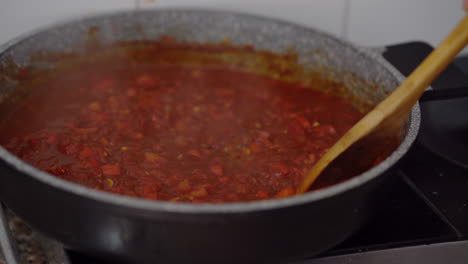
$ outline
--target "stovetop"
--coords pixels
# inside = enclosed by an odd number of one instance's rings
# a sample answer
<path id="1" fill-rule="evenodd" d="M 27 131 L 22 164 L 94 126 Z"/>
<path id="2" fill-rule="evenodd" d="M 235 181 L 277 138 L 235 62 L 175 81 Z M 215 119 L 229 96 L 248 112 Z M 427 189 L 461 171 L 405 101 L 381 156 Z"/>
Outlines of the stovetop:
<path id="1" fill-rule="evenodd" d="M 429 152 L 418 141 L 410 152 L 397 172 L 398 182 L 393 188 L 387 200 L 369 223 L 358 233 L 337 247 L 317 258 L 303 263 L 307 264 L 370 263 L 394 264 L 399 263 L 411 263 L 440 264 L 444 263 L 464 264 L 468 263 L 468 171 L 463 168 L 457 167 Z"/>
<path id="2" fill-rule="evenodd" d="M 468 118 L 465 118 L 465 111 L 460 111 L 459 107 L 465 105 L 468 110 L 468 99 L 453 99 L 442 102 L 426 102 L 421 104 L 422 116 L 422 124 L 420 133 L 416 142 L 396 170 L 397 183 L 391 187 L 391 193 L 367 225 L 356 234 L 335 248 L 317 257 L 302 261 L 296 264 L 377 263 L 381 264 L 420 263 L 430 264 L 443 263 L 464 264 L 468 263 L 468 164 L 464 164 L 463 149 L 466 149 L 466 156 L 468 161 L 468 142 L 453 142 L 458 137 L 450 137 L 451 142 L 445 143 L 440 130 L 434 131 L 438 120 L 456 120 L 463 131 L 468 128 Z M 433 47 L 421 42 L 413 42 L 387 47 L 383 56 L 404 74 L 408 75 L 431 51 Z M 431 86 L 436 90 L 453 88 L 464 86 L 468 87 L 468 77 L 452 63 Z M 78 253 L 66 251 L 70 264 L 104 263 L 81 255 Z M 459 144 L 457 154 L 453 155 L 440 146 L 451 146 L 448 144 Z M 454 106 L 458 107 L 455 112 L 441 111 L 435 108 L 447 109 Z M 56 259 L 54 263 L 66 263 L 66 261 Z M 451 116 L 440 116 L 445 113 Z M 433 144 L 440 141 L 444 144 Z M 467 101 L 464 105 L 463 100 Z"/>
<path id="3" fill-rule="evenodd" d="M 437 125 L 438 119 L 457 124 L 458 133 L 468 130 L 468 119 L 465 115 L 468 105 L 468 98 L 457 99 L 421 103 L 422 120 L 421 127 L 417 140 L 396 171 L 398 182 L 393 187 L 387 200 L 369 223 L 360 231 L 342 244 L 317 258 L 303 262 L 309 264 L 364 263 L 423 263 L 427 264 L 436 263 L 468 263 L 468 172 L 464 154 L 468 161 L 468 144 L 463 140 L 447 142 Z M 383 56 L 405 75 L 409 74 L 434 48 L 420 41 L 398 45 L 389 46 Z M 431 85 L 434 90 L 440 90 L 461 87 L 468 87 L 468 76 L 460 69 L 452 64 Z M 459 149 L 466 149 L 465 153 L 449 153 L 446 148 L 440 148 L 440 142 L 447 144 L 459 144 Z M 449 134 L 455 131 L 442 132 Z"/>

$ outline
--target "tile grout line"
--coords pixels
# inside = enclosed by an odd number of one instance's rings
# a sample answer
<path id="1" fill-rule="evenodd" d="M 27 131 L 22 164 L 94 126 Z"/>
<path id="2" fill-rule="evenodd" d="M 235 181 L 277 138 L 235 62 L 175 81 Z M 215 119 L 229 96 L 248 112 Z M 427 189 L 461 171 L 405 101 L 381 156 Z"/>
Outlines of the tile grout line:
<path id="1" fill-rule="evenodd" d="M 345 0 L 344 3 L 344 10 L 342 18 L 342 25 L 341 32 L 341 36 L 343 39 L 348 41 L 349 39 L 349 26 L 350 22 L 351 4 L 351 0 Z"/>
<path id="2" fill-rule="evenodd" d="M 138 10 L 141 9 L 142 3 L 141 5 L 141 0 L 134 0 L 134 9 Z"/>

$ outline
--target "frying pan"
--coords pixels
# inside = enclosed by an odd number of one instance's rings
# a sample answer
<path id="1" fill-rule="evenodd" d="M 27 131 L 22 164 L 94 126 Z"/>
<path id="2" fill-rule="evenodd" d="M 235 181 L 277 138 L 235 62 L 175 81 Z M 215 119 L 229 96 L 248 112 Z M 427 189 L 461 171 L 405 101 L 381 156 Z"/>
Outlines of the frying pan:
<path id="1" fill-rule="evenodd" d="M 282 199 L 226 204 L 193 204 L 152 201 L 115 195 L 94 190 L 56 178 L 27 164 L 0 147 L 0 200 L 34 228 L 59 241 L 69 248 L 100 258 L 129 263 L 283 263 L 313 256 L 338 244 L 358 230 L 370 216 L 386 191 L 392 178 L 391 169 L 409 149 L 417 134 L 420 122 L 419 108 L 416 104 L 404 128 L 404 136 L 398 148 L 381 164 L 351 179 L 335 185 L 299 196 Z M 126 40 L 154 39 L 167 34 L 179 40 L 204 43 L 221 41 L 228 37 L 235 44 L 251 44 L 257 49 L 282 53 L 294 51 L 304 67 L 324 72 L 329 77 L 345 83 L 350 92 L 364 100 L 376 103 L 400 83 L 403 77 L 383 59 L 379 51 L 360 48 L 315 30 L 286 22 L 249 15 L 217 11 L 195 10 L 155 10 L 107 14 L 82 19 L 53 26 L 8 43 L 0 53 L 0 65 L 12 63 L 44 68 L 28 58 L 35 52 L 79 51 L 83 47 L 89 28 L 99 28 L 103 41 L 109 43 Z M 3 101 L 16 87 L 3 78 L 0 82 L 0 94 Z"/>

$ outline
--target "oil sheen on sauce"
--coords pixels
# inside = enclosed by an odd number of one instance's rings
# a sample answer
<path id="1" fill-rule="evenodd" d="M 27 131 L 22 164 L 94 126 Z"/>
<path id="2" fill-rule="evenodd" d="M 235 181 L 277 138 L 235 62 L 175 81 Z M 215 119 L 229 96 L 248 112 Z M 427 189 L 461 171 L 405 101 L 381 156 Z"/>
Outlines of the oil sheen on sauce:
<path id="1" fill-rule="evenodd" d="M 173 65 L 111 64 L 102 68 L 102 63 L 78 67 L 70 67 L 51 77 L 43 79 L 35 90 L 3 125 L 0 142 L 7 149 L 32 165 L 60 178 L 95 189 L 118 194 L 156 200 L 217 203 L 279 198 L 293 195 L 305 172 L 363 115 L 345 99 L 305 86 L 299 82 L 289 82 L 220 65 L 207 67 Z M 340 176 L 320 179 L 313 188 L 320 188 L 340 182 L 353 175 L 344 173 Z"/>

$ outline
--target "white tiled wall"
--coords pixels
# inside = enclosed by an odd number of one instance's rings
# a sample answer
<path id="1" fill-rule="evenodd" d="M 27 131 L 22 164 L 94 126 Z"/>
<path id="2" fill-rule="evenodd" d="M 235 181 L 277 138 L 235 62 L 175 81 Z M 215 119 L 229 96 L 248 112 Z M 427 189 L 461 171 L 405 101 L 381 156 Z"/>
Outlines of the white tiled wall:
<path id="1" fill-rule="evenodd" d="M 462 8 L 462 0 L 357 0 L 353 0 L 350 12 L 350 17 L 348 26 L 349 34 L 349 39 L 354 42 L 371 45 L 381 45 L 390 43 L 407 41 L 412 40 L 425 40 L 435 45 L 439 43 L 453 28 L 463 16 L 465 12 Z"/>
<path id="2" fill-rule="evenodd" d="M 0 0 L 0 44 L 20 34 L 45 25 L 71 17 L 111 10 L 142 8 L 181 7 L 192 7 L 233 10 L 275 17 L 321 29 L 361 45 L 375 46 L 413 40 L 423 40 L 435 45 L 442 39 L 464 14 L 461 5 L 462 0 L 293 0 L 283 1 L 277 0 Z"/>

